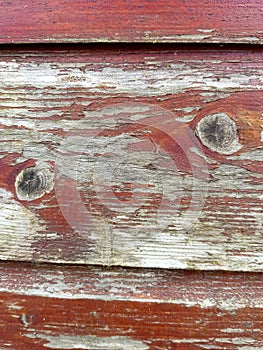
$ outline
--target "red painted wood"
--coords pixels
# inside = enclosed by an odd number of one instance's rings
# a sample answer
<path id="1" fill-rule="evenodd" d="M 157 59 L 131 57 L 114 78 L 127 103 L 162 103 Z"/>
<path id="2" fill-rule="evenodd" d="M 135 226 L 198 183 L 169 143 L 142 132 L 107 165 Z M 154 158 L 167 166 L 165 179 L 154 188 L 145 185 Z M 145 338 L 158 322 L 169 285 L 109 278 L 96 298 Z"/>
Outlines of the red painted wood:
<path id="1" fill-rule="evenodd" d="M 19 42 L 95 42 L 109 41 L 128 42 L 142 41 L 147 42 L 241 42 L 257 43 L 262 42 L 263 34 L 263 4 L 261 0 L 242 1 L 238 0 L 225 1 L 213 0 L 207 1 L 199 0 L 191 1 L 187 0 L 181 1 L 177 0 L 143 1 L 106 0 L 88 1 L 83 0 L 75 1 L 66 0 L 28 1 L 18 0 L 14 1 L 1 1 L 0 6 L 0 42 L 4 43 Z"/>
<path id="2" fill-rule="evenodd" d="M 25 264 L 1 263 L 0 268 L 1 285 L 0 290 L 0 347 L 6 349 L 10 348 L 19 350 L 52 348 L 56 342 L 61 346 L 57 349 L 101 349 L 95 345 L 88 347 L 83 346 L 89 337 L 96 336 L 96 341 L 108 339 L 108 346 L 104 349 L 113 349 L 109 345 L 116 337 L 120 337 L 121 349 L 141 349 L 138 345 L 128 348 L 128 341 L 137 341 L 144 345 L 144 349 L 155 350 L 163 349 L 174 350 L 227 349 L 231 350 L 248 349 L 260 349 L 263 345 L 262 331 L 263 325 L 262 291 L 263 283 L 262 274 L 246 274 L 214 272 L 198 272 L 133 269 L 111 269 L 88 267 L 46 266 L 48 265 L 33 266 Z"/>
<path id="3" fill-rule="evenodd" d="M 0 54 L 2 81 L 0 127 L 1 131 L 0 188 L 2 192 L 2 209 L 0 219 L 6 223 L 0 229 L 3 239 L 1 247 L 1 259 L 16 260 L 102 264 L 150 267 L 183 267 L 174 263 L 187 260 L 187 267 L 193 269 L 236 269 L 248 271 L 262 271 L 261 256 L 262 239 L 261 235 L 262 205 L 262 110 L 262 48 L 225 49 L 183 48 L 175 49 L 170 46 L 159 45 L 160 50 L 151 50 L 147 44 L 136 49 L 118 46 L 114 51 L 110 46 L 91 45 L 88 49 L 84 46 L 35 48 L 2 50 Z M 100 203 L 94 190 L 80 183 L 82 199 L 86 208 L 97 215 L 101 220 L 100 224 L 108 229 L 106 218 L 115 229 L 113 243 L 105 246 L 108 250 L 107 260 L 103 255 L 105 238 L 99 229 L 95 237 L 78 231 L 62 210 L 54 189 L 43 197 L 28 201 L 18 198 L 15 183 L 18 174 L 44 159 L 53 166 L 61 144 L 73 126 L 78 129 L 78 124 L 84 117 L 89 118 L 85 131 L 97 134 L 108 131 L 109 140 L 113 134 L 109 125 L 103 125 L 104 118 L 97 114 L 96 120 L 91 115 L 117 103 L 146 103 L 175 113 L 173 119 L 182 120 L 176 135 L 185 141 L 187 135 L 195 135 L 197 124 L 207 115 L 224 112 L 228 114 L 235 122 L 242 148 L 233 155 L 221 154 L 203 146 L 203 153 L 211 159 L 206 163 L 211 175 L 209 182 L 211 194 L 206 198 L 200 223 L 186 241 L 173 243 L 172 239 L 180 236 L 172 232 L 170 245 L 174 250 L 167 255 L 167 240 L 153 237 L 151 243 L 152 250 L 145 249 L 144 243 L 151 239 L 151 225 L 145 220 L 141 232 L 149 229 L 149 235 L 142 236 L 137 242 L 132 230 L 132 224 L 141 223 L 131 213 L 128 220 L 118 221 L 116 213 Z M 79 202 L 73 199 L 75 183 L 68 177 L 60 188 L 70 205 L 66 206 L 71 219 L 79 218 L 78 223 L 84 227 L 85 215 L 79 216 Z M 170 154 L 178 154 L 178 149 L 166 135 L 155 131 L 151 136 L 151 140 L 160 145 Z M 115 192 L 120 199 L 125 199 L 132 193 L 128 189 L 132 182 L 123 187 L 118 178 L 114 185 L 119 186 Z M 149 190 L 151 201 L 147 202 L 153 212 L 158 205 L 159 197 Z M 141 142 L 132 146 L 144 150 L 142 135 L 138 134 L 136 140 Z M 182 171 L 187 170 L 182 156 L 177 163 Z M 131 125 L 113 132 L 118 135 L 125 134 Z M 171 121 L 168 113 L 161 121 L 163 125 Z M 32 226 L 31 213 L 41 229 Z M 77 141 L 75 154 L 83 152 Z M 8 205 L 13 214 L 3 212 Z M 27 223 L 28 230 L 24 231 L 23 220 Z M 189 204 L 187 192 L 183 202 Z M 120 236 L 118 224 L 124 229 Z M 153 215 L 149 210 L 146 219 Z M 14 138 L 19 145 L 12 143 Z M 160 129 L 159 121 L 155 126 Z M 97 256 L 92 255 L 94 248 Z M 197 254 L 204 251 L 204 256 Z"/>
<path id="4" fill-rule="evenodd" d="M 35 265 L 1 262 L 0 267 L 0 350 L 63 349 L 184 350 L 222 349 L 233 350 L 263 350 L 263 275 L 254 273 L 238 273 L 178 271 L 89 267 L 57 265 Z M 141 1 L 129 0 L 81 0 L 73 2 L 69 0 L 0 1 L 0 43 L 13 43 L 122 42 L 253 43 L 263 43 L 263 0 L 232 0 L 226 1 L 180 0 Z M 149 98 L 136 98 L 137 101 L 152 102 L 169 109 L 177 109 L 180 117 L 184 116 L 184 108 L 190 105 L 202 106 L 193 122 L 189 124 L 194 131 L 197 122 L 206 114 L 225 108 L 238 125 L 241 140 L 245 147 L 242 151 L 250 152 L 261 146 L 262 131 L 262 93 L 259 88 L 261 79 L 251 78 L 248 89 L 240 84 L 239 88 L 229 89 L 229 96 L 215 98 L 218 91 L 214 91 L 214 100 L 207 102 L 202 90 L 190 88 L 180 94 L 168 94 L 165 99 L 156 96 Z M 111 45 L 108 49 L 90 46 L 91 51 L 66 49 L 59 52 L 36 47 L 30 52 L 19 51 L 15 47 L 7 53 L 1 53 L 1 60 L 20 64 L 24 62 L 41 64 L 46 62 L 57 65 L 86 63 L 99 72 L 107 63 L 113 67 L 127 65 L 132 70 L 138 67 L 145 69 L 147 60 L 153 64 L 152 51 L 138 46 L 137 50 L 128 52 L 125 48 L 113 53 Z M 28 86 L 22 92 L 15 88 L 15 82 L 5 87 L 0 94 L 10 93 L 10 101 L 20 101 L 32 112 L 45 113 L 52 109 L 53 98 L 70 102 L 64 105 L 57 104 L 51 119 L 60 120 L 59 112 L 66 113 L 70 111 L 72 120 L 82 118 L 83 102 L 91 102 L 91 111 L 106 106 L 114 101 L 127 102 L 134 98 L 126 94 L 117 95 L 106 85 L 101 87 L 95 98 L 89 90 L 84 88 L 68 88 L 66 95 L 55 93 L 57 86 L 49 87 L 43 94 L 47 100 L 45 104 L 34 106 L 35 88 Z M 175 60 L 188 62 L 196 60 L 197 71 L 202 68 L 203 63 L 218 82 L 230 72 L 249 72 L 253 75 L 262 68 L 262 52 L 257 49 L 238 49 L 221 52 L 217 50 L 207 52 L 185 49 L 175 54 L 173 50 L 162 47 L 156 67 L 165 69 Z M 58 250 L 65 261 L 71 261 L 80 254 L 86 253 L 87 242 L 77 242 L 61 213 L 51 207 L 57 202 L 52 193 L 47 195 L 51 208 L 38 211 L 39 217 L 48 223 L 46 232 L 55 230 L 61 237 L 49 244 L 46 239 L 35 247 L 37 254 L 56 256 Z M 3 190 L 15 194 L 14 179 L 24 167 L 34 166 L 36 159 L 31 159 L 19 164 L 15 162 L 21 155 L 14 150 L 0 159 L 0 185 Z M 215 161 L 216 165 L 211 164 L 211 169 L 225 163 L 242 168 L 252 173 L 248 180 L 256 186 L 262 185 L 262 161 L 253 160 L 231 159 L 204 149 L 205 154 Z M 260 197 L 250 204 L 246 198 L 235 198 L 224 196 L 223 201 L 215 197 L 206 202 L 211 211 L 235 207 L 234 217 L 261 203 Z M 243 234 L 252 236 L 250 224 L 244 220 L 237 226 Z M 221 220 L 230 219 L 235 224 L 232 214 L 226 214 Z M 69 73 L 68 84 L 78 79 Z M 63 137 L 64 130 L 60 129 L 53 133 Z M 9 125 L 0 125 L 2 131 L 8 130 Z M 1 97 L 3 104 L 0 109 L 5 109 L 5 97 Z M 130 190 L 125 188 L 122 196 Z M 24 126 L 17 126 L 18 132 Z M 261 194 L 262 190 L 257 189 L 257 194 Z"/>

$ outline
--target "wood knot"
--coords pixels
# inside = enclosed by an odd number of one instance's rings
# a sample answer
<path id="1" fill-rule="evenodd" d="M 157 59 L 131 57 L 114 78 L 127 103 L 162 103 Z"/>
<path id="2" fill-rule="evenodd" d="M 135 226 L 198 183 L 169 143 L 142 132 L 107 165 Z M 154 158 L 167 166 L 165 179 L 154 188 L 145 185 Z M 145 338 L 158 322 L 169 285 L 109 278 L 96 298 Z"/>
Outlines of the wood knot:
<path id="1" fill-rule="evenodd" d="M 236 152 L 242 148 L 242 146 L 239 142 L 237 126 L 235 122 L 225 113 L 218 113 L 214 114 L 208 115 L 201 119 L 198 124 L 196 129 L 196 133 L 202 143 L 212 151 L 223 154 L 231 154 Z"/>
<path id="2" fill-rule="evenodd" d="M 16 193 L 19 200 L 30 201 L 35 200 L 40 198 L 46 194 L 52 192 L 54 185 L 54 174 L 49 164 L 45 163 L 40 163 L 33 167 L 30 167 L 23 170 L 17 175 L 15 183 Z"/>

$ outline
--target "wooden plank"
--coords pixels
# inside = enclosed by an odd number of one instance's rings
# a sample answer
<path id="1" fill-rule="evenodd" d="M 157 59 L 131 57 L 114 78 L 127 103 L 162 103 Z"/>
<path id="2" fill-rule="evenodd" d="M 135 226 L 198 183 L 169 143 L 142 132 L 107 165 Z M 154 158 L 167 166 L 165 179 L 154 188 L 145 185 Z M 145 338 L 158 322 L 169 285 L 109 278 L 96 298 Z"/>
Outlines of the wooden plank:
<path id="1" fill-rule="evenodd" d="M 60 42 L 205 42 L 228 43 L 262 43 L 263 33 L 263 6 L 261 0 L 236 0 L 226 1 L 212 0 L 208 1 L 198 0 L 193 1 L 185 0 L 181 1 L 177 0 L 144 1 L 104 0 L 90 1 L 80 0 L 73 3 L 69 0 L 35 1 L 1 1 L 0 6 L 0 43 Z"/>
<path id="2" fill-rule="evenodd" d="M 248 273 L 196 272 L 185 271 L 130 269 L 89 267 L 45 266 L 31 266 L 26 264 L 2 263 L 0 267 L 0 329 L 1 333 L 0 344 L 1 349 L 15 349 L 22 350 L 31 348 L 38 349 L 125 349 L 156 350 L 160 349 L 181 350 L 221 349 L 238 350 L 262 350 L 263 342 L 262 330 L 263 324 L 263 298 L 262 289 L 263 283 L 262 274 Z"/>
<path id="3" fill-rule="evenodd" d="M 91 50 L 81 49 L 2 51 L 0 55 L 0 96 L 1 100 L 0 169 L 0 255 L 1 259 L 150 267 L 262 271 L 263 218 L 262 143 L 262 96 L 262 49 L 230 50 L 195 49 L 139 50 L 111 49 Z"/>

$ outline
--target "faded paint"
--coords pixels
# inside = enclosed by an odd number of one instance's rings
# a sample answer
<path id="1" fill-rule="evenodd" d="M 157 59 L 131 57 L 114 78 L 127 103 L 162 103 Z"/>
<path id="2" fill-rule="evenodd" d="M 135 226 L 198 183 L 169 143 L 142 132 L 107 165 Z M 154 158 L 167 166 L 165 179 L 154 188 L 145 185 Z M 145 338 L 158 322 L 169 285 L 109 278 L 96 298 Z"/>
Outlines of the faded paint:
<path id="1" fill-rule="evenodd" d="M 133 349 L 171 349 L 175 348 L 204 349 L 222 349 L 236 350 L 240 347 L 248 346 L 258 348 L 262 345 L 262 312 L 263 308 L 262 281 L 260 274 L 238 273 L 174 271 L 157 269 L 130 269 L 76 266 L 38 265 L 15 263 L 2 263 L 1 270 L 0 312 L 6 319 L 0 326 L 1 335 L 0 346 L 9 344 L 15 348 L 24 344 L 26 349 L 35 348 L 41 343 L 41 348 L 69 349 L 74 347 L 88 349 L 125 349 L 129 346 Z M 226 309 L 219 307 L 226 299 L 230 306 Z M 238 300 L 243 302 L 243 307 L 239 309 Z M 42 297 L 43 290 L 50 294 Z M 36 296 L 30 295 L 33 287 Z M 255 307 L 257 303 L 261 308 Z M 203 301 L 204 307 L 200 307 Z M 6 323 L 9 327 L 6 331 Z"/>
<path id="2" fill-rule="evenodd" d="M 0 215 L 1 219 L 0 240 L 0 256 L 3 260 L 7 255 L 11 259 L 20 258 L 18 259 L 24 260 L 31 259 L 33 253 L 30 247 L 33 241 L 37 239 L 37 237 L 41 237 L 38 232 L 44 233 L 45 227 L 40 225 L 38 217 L 31 211 L 12 199 L 0 197 Z M 16 252 L 14 251 L 14 247 L 16 247 Z"/>
<path id="3" fill-rule="evenodd" d="M 263 346 L 241 346 L 236 349 L 240 350 L 262 350 L 263 348 Z"/>
<path id="4" fill-rule="evenodd" d="M 42 270 L 32 270 L 28 267 L 23 269 L 22 276 L 20 269 L 14 270 L 2 269 L 1 274 L 2 284 L 0 287 L 0 292 L 15 293 L 18 295 L 33 296 L 39 296 L 48 298 L 93 300 L 103 300 L 107 301 L 118 300 L 127 300 L 139 302 L 155 303 L 164 304 L 168 302 L 172 305 L 183 305 L 189 308 L 194 307 L 198 307 L 208 310 L 214 309 L 223 310 L 230 313 L 248 307 L 252 310 L 254 308 L 263 309 L 263 297 L 261 291 L 261 284 L 256 282 L 252 279 L 245 283 L 243 278 L 241 283 L 237 277 L 233 277 L 231 281 L 226 282 L 222 281 L 220 276 L 211 277 L 211 275 L 205 275 L 201 280 L 200 276 L 193 280 L 191 278 L 191 293 L 185 293 L 189 279 L 189 272 L 185 280 L 184 275 L 174 271 L 161 273 L 157 271 L 140 270 L 137 272 L 119 269 L 112 273 L 98 268 L 87 271 L 83 268 L 76 268 L 75 273 L 69 271 L 51 270 L 43 265 Z M 13 278 L 17 283 L 11 283 Z M 16 305 L 21 308 L 21 304 L 17 303 Z M 158 286 L 162 286 L 161 290 Z M 93 274 L 94 277 L 89 277 Z"/>
<path id="5" fill-rule="evenodd" d="M 53 42 L 60 43 L 119 42 L 186 42 L 190 43 L 203 42 L 209 43 L 213 42 L 220 43 L 256 43 L 262 41 L 262 21 L 261 2 L 256 0 L 245 1 L 241 4 L 235 1 L 227 1 L 219 5 L 217 0 L 209 0 L 209 6 L 201 0 L 196 0 L 195 3 L 189 2 L 186 7 L 184 2 L 171 0 L 160 0 L 153 5 L 147 1 L 135 1 L 128 3 L 118 0 L 109 3 L 101 0 L 91 3 L 81 0 L 73 5 L 70 1 L 55 0 L 51 2 L 21 4 L 20 2 L 3 3 L 0 7 L 0 43 L 44 43 Z M 19 12 L 19 17 L 13 15 Z"/>
<path id="6" fill-rule="evenodd" d="M 241 86 L 246 86 L 246 90 L 256 88 L 253 79 L 257 79 L 259 85 L 263 85 L 263 71 L 261 67 L 256 71 L 252 68 L 237 72 L 224 72 L 220 66 L 223 62 L 211 62 L 212 67 L 208 69 L 203 65 L 203 61 L 193 61 L 194 66 L 186 62 L 175 62 L 172 59 L 164 63 L 170 67 L 158 67 L 157 57 L 150 67 L 144 66 L 139 63 L 135 70 L 129 64 L 126 68 L 119 67 L 115 67 L 109 63 L 109 67 L 102 67 L 94 62 L 93 66 L 88 65 L 83 69 L 83 64 L 79 63 L 75 63 L 73 67 L 63 64 L 39 63 L 21 63 L 18 65 L 11 62 L 3 62 L 0 71 L 1 87 L 10 87 L 23 90 L 27 88 L 34 87 L 40 89 L 49 88 L 56 85 L 56 89 L 78 88 L 87 89 L 94 94 L 102 92 L 103 88 L 113 90 L 115 94 L 128 94 L 131 96 L 161 96 L 169 94 L 181 93 L 190 88 L 201 89 L 205 92 L 215 88 L 218 92 L 228 89 L 237 89 Z M 221 77 L 218 81 L 212 73 L 213 66 L 217 69 L 217 73 Z M 58 105 L 60 101 L 55 101 Z M 16 106 L 18 104 L 12 101 Z"/>
<path id="7" fill-rule="evenodd" d="M 262 159 L 261 140 L 262 96 L 261 91 L 263 80 L 261 55 L 256 51 L 194 51 L 176 50 L 142 52 L 130 51 L 115 52 L 63 51 L 56 52 L 17 52 L 16 59 L 11 52 L 2 51 L 0 69 L 1 115 L 0 152 L 14 159 L 8 165 L 3 155 L 1 159 L 0 187 L 3 223 L 0 234 L 3 238 L 0 253 L 1 259 L 12 259 L 111 265 L 224 270 L 262 271 Z M 173 114 L 174 125 L 178 127 L 181 140 L 194 132 L 198 123 L 206 115 L 225 113 L 233 119 L 237 126 L 241 149 L 234 156 L 216 154 L 210 150 L 198 151 L 195 145 L 190 144 L 188 156 L 194 153 L 196 161 L 199 156 L 209 168 L 209 189 L 202 212 L 190 211 L 189 220 L 198 213 L 199 218 L 191 230 L 184 230 L 182 217 L 188 209 L 193 193 L 192 171 L 179 174 L 174 167 L 167 137 L 160 133 L 154 133 L 148 138 L 124 127 L 113 135 L 113 129 L 117 126 L 113 122 L 121 112 L 132 114 L 130 121 L 134 125 L 139 123 L 145 115 L 149 104 L 160 107 Z M 63 217 L 54 190 L 35 201 L 17 201 L 17 193 L 14 188 L 14 176 L 24 170 L 23 161 L 55 163 L 64 141 L 69 140 L 66 150 L 70 155 L 64 164 L 68 177 L 62 184 L 61 190 L 68 198 L 68 212 L 78 225 L 86 229 L 77 231 Z M 196 195 L 203 199 L 205 181 L 198 180 Z M 176 164 L 181 172 L 187 168 L 183 151 Z M 117 100 L 129 106 L 119 111 L 112 104 Z M 165 126 L 169 135 L 170 130 L 162 118 L 155 126 L 161 130 Z M 94 214 L 92 223 L 87 222 L 87 207 Z M 119 154 L 114 168 L 112 153 L 118 150 Z M 102 129 L 112 129 L 108 135 L 97 135 Z M 181 200 L 175 211 L 175 197 L 181 194 Z M 145 203 L 138 212 L 136 204 Z M 179 148 L 174 146 L 173 152 L 178 155 Z M 77 203 L 82 203 L 82 212 L 78 209 Z M 22 220 L 27 221 L 25 233 Z M 81 134 L 83 129 L 92 134 Z M 108 54 L 107 66 L 104 58 Z"/>
<path id="8" fill-rule="evenodd" d="M 37 332 L 33 332 L 33 334 L 26 335 L 26 337 L 40 339 L 47 341 L 48 342 L 43 345 L 47 348 L 54 349 L 82 349 L 95 350 L 103 349 L 112 350 L 147 350 L 150 348 L 144 342 L 127 337 L 123 336 L 102 337 L 96 336 L 91 335 L 75 336 L 64 335 L 54 336 L 47 334 L 41 334 Z"/>

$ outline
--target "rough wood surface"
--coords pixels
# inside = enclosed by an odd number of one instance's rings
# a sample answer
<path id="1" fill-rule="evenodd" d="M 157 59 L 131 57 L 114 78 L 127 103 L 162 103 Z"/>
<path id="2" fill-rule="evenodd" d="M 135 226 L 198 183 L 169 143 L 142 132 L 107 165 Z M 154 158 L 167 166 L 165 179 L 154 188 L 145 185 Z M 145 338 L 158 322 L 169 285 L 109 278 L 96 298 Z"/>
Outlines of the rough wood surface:
<path id="1" fill-rule="evenodd" d="M 261 49 L 223 50 L 180 48 L 182 49 L 141 49 L 96 49 L 20 50 L 0 51 L 0 223 L 0 259 L 152 267 L 262 271 L 263 221 L 263 166 L 262 101 L 263 65 Z"/>
<path id="2" fill-rule="evenodd" d="M 0 42 L 4 43 L 57 42 L 172 42 L 195 42 L 240 43 L 262 43 L 263 35 L 263 5 L 261 0 L 230 0 L 226 1 L 214 0 L 205 1 L 201 0 L 167 0 L 151 1 L 147 0 L 139 1 L 131 0 L 127 1 L 121 0 L 101 0 L 91 1 L 81 0 L 73 2 L 69 0 L 29 1 L 15 0 L 17 1 L 0 1 Z"/>
<path id="3" fill-rule="evenodd" d="M 32 266 L 25 264 L 3 263 L 0 266 L 0 334 L 0 348 L 21 350 L 34 349 L 90 349 L 157 350 L 161 349 L 174 350 L 196 350 L 211 349 L 244 350 L 261 350 L 263 346 L 263 313 L 262 274 L 248 273 L 197 272 L 181 271 L 132 269 L 54 266 Z"/>

